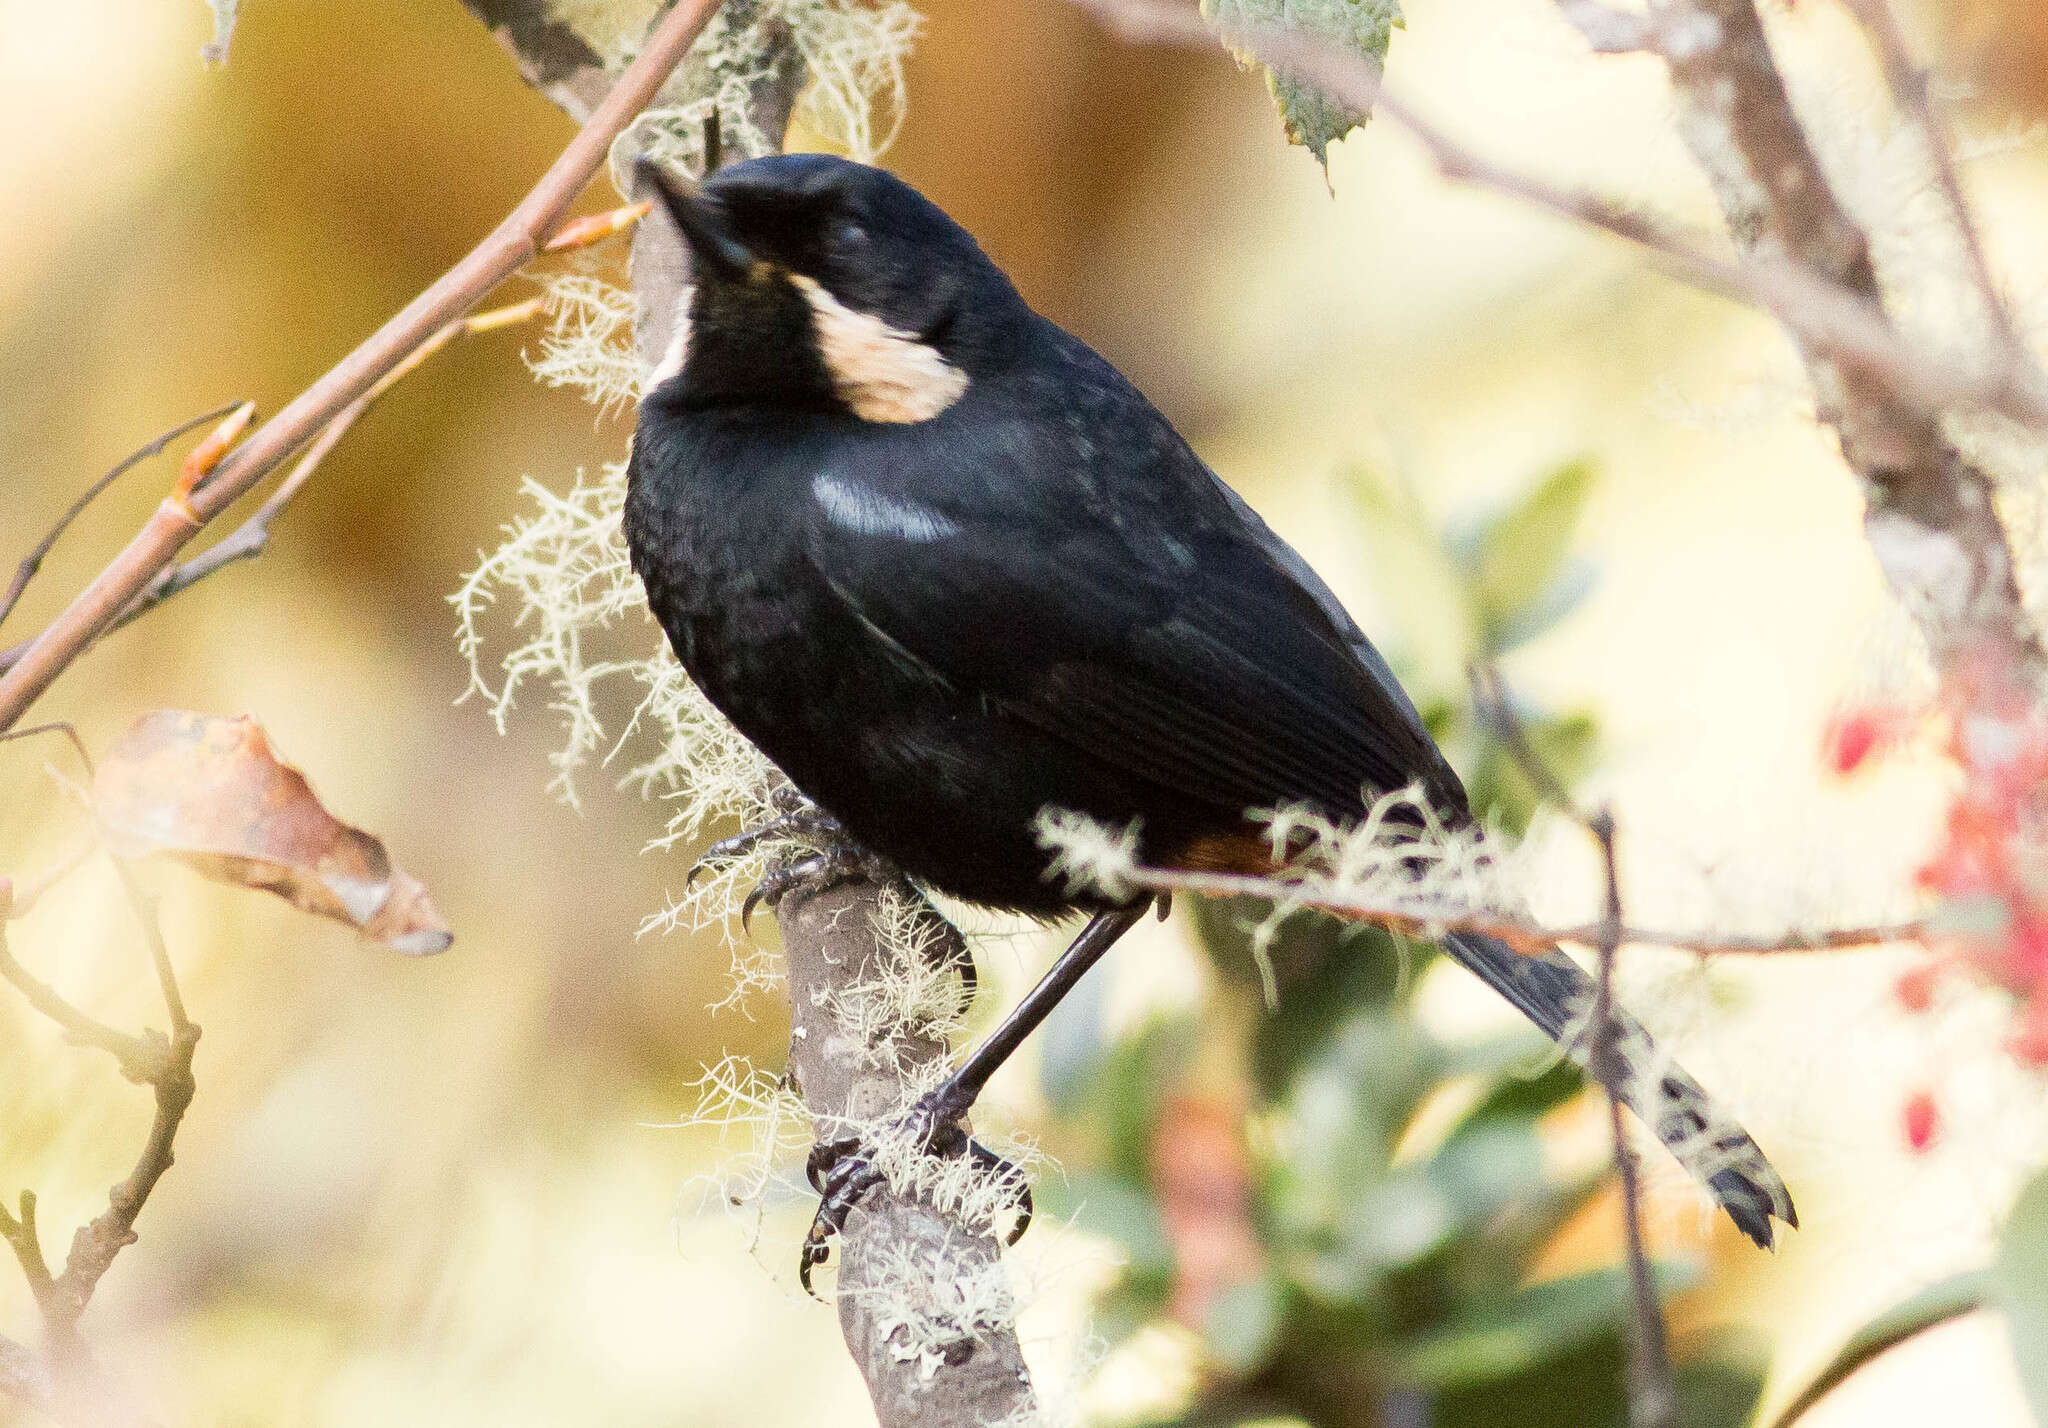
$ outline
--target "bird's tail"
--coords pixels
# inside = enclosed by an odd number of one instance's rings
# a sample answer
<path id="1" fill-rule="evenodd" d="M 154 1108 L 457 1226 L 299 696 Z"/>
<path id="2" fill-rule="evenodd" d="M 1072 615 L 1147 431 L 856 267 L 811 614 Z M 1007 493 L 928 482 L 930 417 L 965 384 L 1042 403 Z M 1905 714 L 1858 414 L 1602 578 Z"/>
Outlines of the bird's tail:
<path id="1" fill-rule="evenodd" d="M 1659 1054 L 1647 1030 L 1628 1013 L 1615 1009 L 1625 1101 L 1756 1245 L 1770 1249 L 1774 1239 L 1773 1216 L 1796 1229 L 1797 1213 L 1783 1181 L 1748 1133 L 1716 1112 L 1708 1094 L 1684 1069 Z M 1584 1066 L 1590 1041 L 1589 1022 L 1596 986 L 1584 970 L 1558 949 L 1525 956 L 1495 938 L 1460 931 L 1444 938 L 1444 949 L 1563 1046 L 1573 1060 Z"/>

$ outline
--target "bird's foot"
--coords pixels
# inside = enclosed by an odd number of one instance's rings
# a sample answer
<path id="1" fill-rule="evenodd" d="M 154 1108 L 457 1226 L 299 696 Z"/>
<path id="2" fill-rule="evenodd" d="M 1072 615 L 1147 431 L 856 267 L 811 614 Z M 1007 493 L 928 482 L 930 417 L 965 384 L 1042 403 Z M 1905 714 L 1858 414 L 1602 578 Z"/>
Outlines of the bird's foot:
<path id="1" fill-rule="evenodd" d="M 688 872 L 686 888 L 704 873 L 751 855 L 764 844 L 784 840 L 800 840 L 829 846 L 849 843 L 848 834 L 833 816 L 787 787 L 777 789 L 769 800 L 777 815 L 760 825 L 707 846 Z"/>
<path id="2" fill-rule="evenodd" d="M 968 1157 L 981 1173 L 1001 1182 L 1011 1195 L 1016 1217 L 1004 1238 L 1004 1245 L 1014 1245 L 1030 1225 L 1034 1201 L 1023 1169 L 971 1138 L 962 1123 L 966 1107 L 954 1105 L 945 1086 L 919 1099 L 905 1115 L 872 1138 L 848 1137 L 815 1145 L 807 1161 L 807 1177 L 822 1198 L 800 1253 L 799 1278 L 805 1291 L 815 1295 L 811 1280 L 814 1269 L 829 1259 L 831 1238 L 843 1232 L 848 1217 L 864 1198 L 887 1181 L 876 1154 L 876 1143 L 910 1143 L 916 1154 L 940 1158 Z"/>
<path id="3" fill-rule="evenodd" d="M 891 882 L 903 876 L 894 864 L 849 842 L 833 842 L 823 849 L 771 867 L 742 903 L 742 927 L 747 927 L 756 908 L 763 905 L 775 911 L 783 899 L 794 893 L 815 895 L 852 881 Z"/>

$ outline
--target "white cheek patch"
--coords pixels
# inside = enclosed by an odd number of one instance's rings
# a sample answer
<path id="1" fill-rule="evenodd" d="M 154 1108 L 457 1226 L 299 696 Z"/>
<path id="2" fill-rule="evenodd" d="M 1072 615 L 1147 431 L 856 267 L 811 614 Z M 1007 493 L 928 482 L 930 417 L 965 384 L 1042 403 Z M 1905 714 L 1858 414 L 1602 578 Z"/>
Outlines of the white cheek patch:
<path id="1" fill-rule="evenodd" d="M 930 543 L 958 534 L 959 526 L 943 513 L 918 503 L 887 496 L 826 470 L 812 479 L 812 492 L 830 523 L 855 534 L 892 537 L 919 544 Z"/>
<path id="2" fill-rule="evenodd" d="M 694 291 L 694 286 L 685 286 L 678 295 L 673 316 L 672 337 L 663 357 L 647 378 L 645 390 L 650 391 L 681 374 L 686 364 L 691 330 L 690 310 Z"/>
<path id="3" fill-rule="evenodd" d="M 837 395 L 855 415 L 869 422 L 906 424 L 929 420 L 950 407 L 967 390 L 968 376 L 915 335 L 893 328 L 876 317 L 847 308 L 813 279 L 793 273 L 789 279 L 811 307 L 819 350 Z"/>

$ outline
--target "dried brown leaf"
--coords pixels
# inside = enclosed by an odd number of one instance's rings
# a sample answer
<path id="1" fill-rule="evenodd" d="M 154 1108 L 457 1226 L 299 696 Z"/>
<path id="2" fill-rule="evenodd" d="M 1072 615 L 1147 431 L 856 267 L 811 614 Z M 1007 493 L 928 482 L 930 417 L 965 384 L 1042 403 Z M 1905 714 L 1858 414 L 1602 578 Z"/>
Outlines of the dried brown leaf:
<path id="1" fill-rule="evenodd" d="M 93 788 L 94 809 L 111 849 L 123 856 L 167 854 L 215 881 L 274 892 L 302 910 L 350 924 L 365 936 L 411 956 L 437 953 L 453 938 L 420 882 L 393 864 L 378 838 L 334 818 L 319 801 L 301 772 L 278 759 L 256 721 L 161 709 L 142 716 L 101 762 Z"/>

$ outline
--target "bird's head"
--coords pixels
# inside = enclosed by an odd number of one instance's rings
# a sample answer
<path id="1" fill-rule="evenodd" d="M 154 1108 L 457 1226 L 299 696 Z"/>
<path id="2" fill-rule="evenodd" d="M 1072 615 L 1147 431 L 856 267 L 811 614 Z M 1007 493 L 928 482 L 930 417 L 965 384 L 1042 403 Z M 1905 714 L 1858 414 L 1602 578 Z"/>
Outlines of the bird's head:
<path id="1" fill-rule="evenodd" d="M 692 287 L 683 297 L 674 340 L 652 383 L 657 400 L 699 406 L 838 407 L 867 422 L 927 421 L 949 407 L 1014 344 L 1024 308 L 1013 287 L 962 228 L 907 184 L 882 170 L 825 155 L 793 154 L 754 159 L 720 170 L 699 187 L 682 183 L 649 165 L 642 169 L 692 250 Z"/>

